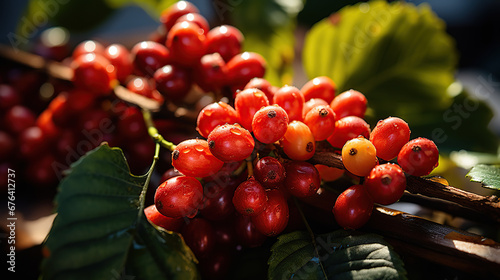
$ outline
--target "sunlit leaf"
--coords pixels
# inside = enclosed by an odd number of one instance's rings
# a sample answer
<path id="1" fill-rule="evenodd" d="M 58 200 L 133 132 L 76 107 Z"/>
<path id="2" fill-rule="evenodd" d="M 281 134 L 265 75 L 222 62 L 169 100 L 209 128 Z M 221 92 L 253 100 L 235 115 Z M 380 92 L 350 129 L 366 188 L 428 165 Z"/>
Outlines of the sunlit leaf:
<path id="1" fill-rule="evenodd" d="M 490 165 L 480 164 L 475 166 L 471 169 L 467 175 L 471 181 L 482 183 L 483 186 L 491 189 L 500 190 L 500 165 Z"/>
<path id="2" fill-rule="evenodd" d="M 139 279 L 198 279 L 194 255 L 184 243 L 181 236 L 176 233 L 161 231 L 155 228 L 147 221 L 140 206 L 139 198 L 147 177 L 131 175 L 123 154 L 120 149 L 103 145 L 92 151 L 72 165 L 67 177 L 62 180 L 56 200 L 58 213 L 45 244 L 51 255 L 44 260 L 42 267 L 42 279 L 119 279 L 129 276 Z"/>

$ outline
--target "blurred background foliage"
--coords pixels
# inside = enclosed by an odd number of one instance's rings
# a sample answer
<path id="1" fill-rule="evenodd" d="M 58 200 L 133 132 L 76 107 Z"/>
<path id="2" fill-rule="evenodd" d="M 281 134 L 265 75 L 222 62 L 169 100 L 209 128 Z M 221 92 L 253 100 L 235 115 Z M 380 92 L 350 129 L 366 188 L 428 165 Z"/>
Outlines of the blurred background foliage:
<path id="1" fill-rule="evenodd" d="M 384 1 L 371 2 L 347 0 L 338 1 L 304 0 L 192 0 L 213 26 L 226 23 L 237 26 L 245 35 L 245 50 L 260 52 L 268 62 L 266 77 L 275 85 L 293 84 L 300 88 L 304 81 L 319 75 L 329 75 L 337 84 L 340 91 L 355 88 L 367 95 L 370 108 L 367 118 L 373 128 L 377 120 L 391 116 L 400 116 L 410 123 L 413 137 L 420 136 L 432 138 L 446 155 L 463 150 L 479 164 L 485 157 L 498 163 L 498 137 L 500 133 L 500 40 L 499 19 L 496 15 L 500 9 L 499 1 L 483 0 L 479 6 L 474 0 L 446 1 L 392 1 L 390 6 Z M 130 46 L 141 40 L 146 40 L 159 25 L 158 15 L 175 0 L 91 0 L 87 1 L 65 0 L 32 0 L 28 1 L 2 1 L 5 24 L 2 28 L 2 43 L 11 44 L 15 34 L 24 39 L 20 47 L 28 48 L 41 32 L 49 26 L 64 26 L 70 31 L 73 46 L 85 39 L 93 38 L 107 43 L 118 42 Z M 452 156 L 448 163 L 465 167 L 470 161 L 463 162 L 463 157 Z M 46 20 L 39 15 L 45 10 Z M 8 18 L 16 19 L 12 25 Z"/>

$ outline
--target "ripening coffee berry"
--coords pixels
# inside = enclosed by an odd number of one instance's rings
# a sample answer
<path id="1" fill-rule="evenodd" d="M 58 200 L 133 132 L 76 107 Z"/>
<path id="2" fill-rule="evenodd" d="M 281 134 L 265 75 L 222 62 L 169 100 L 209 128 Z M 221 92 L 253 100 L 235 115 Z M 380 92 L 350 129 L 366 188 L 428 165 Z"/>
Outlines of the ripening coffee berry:
<path id="1" fill-rule="evenodd" d="M 210 151 L 207 140 L 197 139 L 189 139 L 178 144 L 172 153 L 172 163 L 173 167 L 186 176 L 201 177 L 206 177 L 214 174 L 222 168 L 224 162 L 215 157 Z"/>
<path id="2" fill-rule="evenodd" d="M 370 134 L 370 140 L 373 144 L 377 150 L 377 156 L 382 159 L 388 161 L 392 160 L 396 157 L 403 146 L 409 141 L 410 137 L 410 130 L 408 125 L 405 121 L 400 118 L 394 117 L 390 117 L 383 120 L 380 120 Z"/>
<path id="3" fill-rule="evenodd" d="M 356 116 L 362 118 L 365 116 L 367 105 L 367 99 L 363 94 L 358 91 L 351 89 L 340 94 L 334 98 L 330 105 L 332 109 L 336 114 L 338 118 L 343 118 L 349 116 Z"/>
<path id="4" fill-rule="evenodd" d="M 264 188 L 254 177 L 250 177 L 244 182 L 239 185 L 234 192 L 234 195 L 232 200 L 235 208 L 240 214 L 250 216 L 255 216 L 261 213 L 267 206 L 267 200 L 268 200 L 266 192 Z"/>
<path id="5" fill-rule="evenodd" d="M 289 123 L 286 133 L 280 141 L 280 142 L 286 155 L 291 159 L 296 160 L 300 160 L 304 161 L 310 159 L 314 155 L 315 151 L 315 142 L 314 137 L 311 131 L 307 125 L 302 122 L 298 121 L 293 121 Z"/>
<path id="6" fill-rule="evenodd" d="M 291 194 L 297 197 L 308 197 L 314 195 L 318 190 L 320 186 L 321 182 L 320 176 L 318 170 L 311 164 L 307 162 L 301 161 L 291 161 L 285 165 L 286 172 L 285 185 Z"/>
<path id="7" fill-rule="evenodd" d="M 224 162 L 239 161 L 244 160 L 252 154 L 255 145 L 255 141 L 249 131 L 236 124 L 224 124 L 224 125 L 216 127 L 209 135 L 207 140 L 211 153 L 216 157 Z"/>
<path id="8" fill-rule="evenodd" d="M 333 132 L 327 139 L 327 140 L 333 147 L 338 148 L 342 148 L 347 141 L 357 137 L 362 136 L 369 139 L 370 131 L 370 127 L 364 119 L 354 116 L 349 116 L 337 120 L 335 124 L 335 128 Z"/>
<path id="9" fill-rule="evenodd" d="M 388 163 L 384 164 L 378 165 L 373 168 L 370 173 L 365 179 L 364 184 L 368 192 L 375 202 L 384 205 L 388 205 L 397 202 L 403 194 L 406 187 L 406 178 L 400 166 L 396 164 Z"/>
<path id="10" fill-rule="evenodd" d="M 372 199 L 363 185 L 355 185 L 350 187 L 340 194 L 336 201 L 332 211 L 335 217 L 336 222 L 342 227 L 346 229 L 357 229 L 363 226 L 370 219 L 374 204 Z"/>
<path id="11" fill-rule="evenodd" d="M 236 110 L 239 116 L 239 123 L 246 129 L 252 132 L 252 123 L 255 113 L 261 108 L 269 105 L 269 102 L 265 94 L 258 89 L 252 88 L 250 89 L 245 89 L 237 93 L 234 101 Z"/>
<path id="12" fill-rule="evenodd" d="M 304 97 L 300 90 L 297 87 L 285 85 L 276 91 L 273 97 L 272 103 L 281 106 L 287 113 L 290 121 L 295 121 L 293 120 L 302 121 L 303 119 L 303 108 L 305 101 Z"/>
<path id="13" fill-rule="evenodd" d="M 324 76 L 320 76 L 313 79 L 309 81 L 301 88 L 301 92 L 302 92 L 306 101 L 307 101 L 313 98 L 320 98 L 324 100 L 328 103 L 332 102 L 335 96 L 336 88 L 336 84 L 328 77 Z"/>
<path id="14" fill-rule="evenodd" d="M 195 215 L 202 204 L 203 198 L 203 188 L 200 182 L 196 178 L 187 176 L 178 176 L 167 180 L 158 187 L 155 193 L 154 200 L 157 210 L 162 214 L 168 217 L 174 218 L 183 217 L 191 217 Z"/>
<path id="15" fill-rule="evenodd" d="M 398 163 L 405 172 L 411 175 L 418 176 L 424 176 L 430 174 L 431 171 L 438 166 L 439 162 L 439 152 L 437 147 L 433 141 L 426 138 L 419 137 L 410 141 L 403 146 L 400 151 L 397 159 Z"/>
<path id="16" fill-rule="evenodd" d="M 285 198 L 280 190 L 275 189 L 271 189 L 267 191 L 268 200 L 266 209 L 259 214 L 250 219 L 257 229 L 259 231 L 265 235 L 270 236 L 275 236 L 282 232 L 286 227 L 288 223 L 289 217 L 289 211 L 288 204 Z"/>
<path id="17" fill-rule="evenodd" d="M 179 231 L 182 226 L 183 222 L 183 218 L 174 218 L 168 217 L 162 214 L 156 209 L 156 205 L 152 204 L 144 209 L 144 211 L 145 215 L 148 220 L 149 221 L 155 225 L 160 227 L 166 230 L 177 232 L 179 232 Z"/>
<path id="18" fill-rule="evenodd" d="M 201 110 L 197 118 L 197 130 L 203 137 L 208 138 L 208 136 L 213 129 L 219 125 L 227 124 L 234 124 L 238 122 L 238 115 L 235 109 L 228 104 L 223 102 L 216 102 L 208 105 Z"/>
<path id="19" fill-rule="evenodd" d="M 277 105 L 270 105 L 272 106 L 267 106 L 260 109 L 254 114 L 252 124 L 252 128 L 255 138 L 259 141 L 265 144 L 273 143 L 277 141 L 282 138 L 285 134 L 287 130 L 289 121 L 287 113 L 284 109 Z"/>
<path id="20" fill-rule="evenodd" d="M 255 164 L 254 171 L 254 176 L 264 187 L 269 188 L 277 188 L 284 182 L 286 173 L 285 169 L 281 163 L 275 158 L 268 156 L 262 158 Z"/>
<path id="21" fill-rule="evenodd" d="M 335 128 L 336 116 L 332 109 L 327 105 L 320 105 L 311 109 L 304 117 L 304 122 L 310 129 L 316 141 L 320 141 L 325 140 L 332 134 Z"/>
<path id="22" fill-rule="evenodd" d="M 376 155 L 376 149 L 372 143 L 367 139 L 363 137 L 357 137 L 346 142 L 342 149 L 342 161 L 346 169 L 353 174 L 359 176 L 367 176 L 370 172 L 378 163 Z"/>

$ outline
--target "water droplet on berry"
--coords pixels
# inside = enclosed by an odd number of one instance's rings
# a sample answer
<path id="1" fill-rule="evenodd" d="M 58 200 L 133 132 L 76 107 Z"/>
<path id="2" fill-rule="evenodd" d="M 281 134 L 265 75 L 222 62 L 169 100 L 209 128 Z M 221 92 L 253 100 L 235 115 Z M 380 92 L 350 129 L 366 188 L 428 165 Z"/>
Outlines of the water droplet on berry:
<path id="1" fill-rule="evenodd" d="M 206 116 L 211 116 L 213 113 L 213 111 L 211 110 L 205 110 L 204 113 Z"/>
<path id="2" fill-rule="evenodd" d="M 194 149 L 200 152 L 203 152 L 204 151 L 204 147 L 201 145 L 197 145 L 193 148 L 196 148 Z"/>
<path id="3" fill-rule="evenodd" d="M 242 133 L 239 129 L 235 128 L 231 128 L 230 131 L 232 133 L 236 135 L 241 135 Z"/>
<path id="4" fill-rule="evenodd" d="M 190 152 L 191 150 L 191 148 L 186 148 L 182 150 L 182 153 L 186 154 Z"/>

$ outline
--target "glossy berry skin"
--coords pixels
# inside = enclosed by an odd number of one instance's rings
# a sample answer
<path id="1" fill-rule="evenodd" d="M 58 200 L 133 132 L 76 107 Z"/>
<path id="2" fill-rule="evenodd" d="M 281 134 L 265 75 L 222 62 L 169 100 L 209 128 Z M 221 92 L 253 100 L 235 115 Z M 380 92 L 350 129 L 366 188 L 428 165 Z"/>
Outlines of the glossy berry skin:
<path id="1" fill-rule="evenodd" d="M 183 218 L 171 218 L 163 215 L 156 209 L 156 205 L 152 204 L 144 209 L 144 213 L 146 217 L 149 221 L 155 225 L 160 227 L 166 230 L 177 232 L 179 232 L 182 226 L 183 222 Z"/>
<path id="2" fill-rule="evenodd" d="M 169 51 L 164 45 L 151 41 L 142 41 L 133 46 L 131 50 L 131 54 L 133 59 L 133 63 L 135 72 L 142 76 L 152 77 L 156 70 L 165 65 L 171 62 L 171 56 Z"/>
<path id="3" fill-rule="evenodd" d="M 397 159 L 398 163 L 405 172 L 411 175 L 418 176 L 424 176 L 430 174 L 432 170 L 438 166 L 439 162 L 439 152 L 437 147 L 433 141 L 426 138 L 420 137 L 410 141 L 403 146 L 400 151 Z"/>
<path id="4" fill-rule="evenodd" d="M 327 139 L 327 140 L 333 147 L 338 148 L 342 148 L 347 141 L 357 137 L 362 136 L 368 139 L 370 135 L 370 127 L 365 120 L 355 116 L 349 116 L 337 120 L 335 124 L 335 128 L 333 132 Z"/>
<path id="5" fill-rule="evenodd" d="M 107 46 L 102 55 L 111 62 L 110 63 L 116 68 L 116 77 L 120 82 L 124 83 L 129 75 L 131 75 L 133 71 L 133 63 L 131 55 L 129 50 L 124 46 L 120 44 L 114 44 Z"/>
<path id="6" fill-rule="evenodd" d="M 224 124 L 224 125 L 216 127 L 209 135 L 207 139 L 210 150 L 212 154 L 223 162 L 240 161 L 245 159 L 252 154 L 255 144 L 254 140 L 250 132 L 237 124 L 233 125 L 229 124 Z"/>
<path id="7" fill-rule="evenodd" d="M 261 213 L 267 206 L 267 200 L 268 200 L 266 192 L 263 186 L 252 176 L 249 179 L 239 185 L 236 189 L 232 200 L 236 210 L 243 215 L 251 216 L 255 216 Z"/>
<path id="8" fill-rule="evenodd" d="M 280 190 L 275 189 L 271 189 L 267 191 L 268 202 L 266 209 L 256 216 L 252 217 L 252 222 L 255 226 L 258 231 L 267 236 L 275 236 L 282 232 L 286 227 L 288 223 L 289 217 L 289 211 L 288 204 L 285 198 Z"/>
<path id="9" fill-rule="evenodd" d="M 203 188 L 200 182 L 196 178 L 187 176 L 178 176 L 169 179 L 161 184 L 157 189 L 155 193 L 154 200 L 157 209 L 162 215 L 173 218 L 188 217 L 195 215 L 202 204 L 203 194 Z"/>
<path id="10" fill-rule="evenodd" d="M 16 105 L 20 105 L 21 103 L 21 97 L 17 91 L 10 85 L 4 84 L 0 84 L 0 112 L 7 110 L 11 108 Z"/>
<path id="11" fill-rule="evenodd" d="M 171 64 L 163 66 L 155 71 L 153 77 L 156 83 L 156 87 L 159 92 L 167 99 L 175 102 L 183 100 L 188 94 L 192 84 L 191 77 L 189 71 L 181 67 Z"/>
<path id="12" fill-rule="evenodd" d="M 19 151 L 21 155 L 25 158 L 32 158 L 38 156 L 45 151 L 48 147 L 49 141 L 44 137 L 43 132 L 40 128 L 36 126 L 32 126 L 22 131 L 19 137 Z"/>
<path id="13" fill-rule="evenodd" d="M 257 180 L 266 188 L 278 188 L 285 180 L 286 173 L 285 169 L 281 163 L 275 158 L 268 156 L 262 158 L 255 164 L 254 171 L 254 175 Z"/>
<path id="14" fill-rule="evenodd" d="M 236 124 L 239 120 L 238 115 L 235 109 L 226 103 L 222 102 L 215 102 L 217 103 L 212 103 L 203 108 L 198 115 L 197 120 L 197 130 L 202 137 L 208 138 L 208 136 L 213 129 L 219 125 L 227 124 Z"/>
<path id="15" fill-rule="evenodd" d="M 270 102 L 272 102 L 275 91 L 275 87 L 268 81 L 266 79 L 260 78 L 253 78 L 245 85 L 244 89 L 255 88 L 261 90 L 266 96 Z"/>
<path id="16" fill-rule="evenodd" d="M 255 138 L 259 141 L 265 144 L 273 143 L 281 139 L 285 134 L 288 128 L 289 119 L 287 114 L 284 109 L 277 105 L 272 105 L 261 108 L 257 111 L 253 117 L 252 124 L 252 128 Z"/>
<path id="17" fill-rule="evenodd" d="M 191 140 L 186 140 L 178 144 L 172 153 L 172 163 L 173 167 L 186 176 L 201 177 L 206 177 L 215 173 L 221 169 L 224 163 L 211 153 L 206 140 L 198 139 L 189 139 Z"/>
<path id="18" fill-rule="evenodd" d="M 313 108 L 320 105 L 329 105 L 327 102 L 322 99 L 318 98 L 314 98 L 310 99 L 304 103 L 303 112 L 303 116 L 304 116 Z"/>
<path id="19" fill-rule="evenodd" d="M 205 53 L 206 51 L 204 43 L 205 39 L 204 31 L 196 23 L 188 21 L 183 21 L 175 24 L 167 34 L 166 46 L 170 51 L 172 61 L 177 64 L 188 67 L 195 65 Z"/>
<path id="20" fill-rule="evenodd" d="M 314 137 L 311 131 L 307 125 L 302 122 L 298 121 L 293 121 L 289 123 L 286 133 L 280 142 L 286 155 L 291 159 L 296 160 L 300 160 L 304 161 L 310 159 L 314 155 L 315 151 L 315 142 Z"/>
<path id="21" fill-rule="evenodd" d="M 226 62 L 227 62 L 236 55 L 240 53 L 244 39 L 243 35 L 236 27 L 228 25 L 222 25 L 212 28 L 207 34 L 206 42 L 205 42 L 207 49 L 207 53 L 219 53 Z"/>
<path id="22" fill-rule="evenodd" d="M 374 202 L 384 205 L 388 205 L 397 202 L 402 196 L 406 187 L 406 177 L 399 165 L 390 163 L 386 163 L 374 167 L 363 183 Z"/>
<path id="23" fill-rule="evenodd" d="M 170 6 L 162 12 L 159 19 L 161 23 L 165 26 L 166 30 L 168 31 L 172 28 L 179 18 L 186 14 L 193 13 L 199 13 L 198 8 L 193 4 L 187 1 L 179 1 L 174 4 Z"/>
<path id="24" fill-rule="evenodd" d="M 203 91 L 207 92 L 220 90 L 224 84 L 226 84 L 227 67 L 225 62 L 222 58 L 217 52 L 212 54 L 207 54 L 202 57 L 199 62 L 194 69 L 193 76 L 194 81 Z"/>
<path id="25" fill-rule="evenodd" d="M 408 124 L 403 120 L 399 118 L 395 117 L 390 117 L 383 120 L 380 120 L 370 134 L 370 141 L 373 143 L 377 150 L 377 156 L 382 159 L 389 161 L 395 158 L 398 154 L 402 147 L 409 141 L 410 137 L 410 130 Z"/>
<path id="26" fill-rule="evenodd" d="M 345 229 L 359 229 L 370 219 L 374 204 L 372 199 L 363 185 L 355 185 L 350 187 L 340 194 L 336 201 L 332 211 L 339 226 Z"/>
<path id="27" fill-rule="evenodd" d="M 295 121 L 293 120 L 302 121 L 303 119 L 303 108 L 305 101 L 304 97 L 300 90 L 293 86 L 288 86 L 286 85 L 277 90 L 274 95 L 273 100 L 273 104 L 276 104 L 282 107 L 287 113 L 290 121 Z"/>
<path id="28" fill-rule="evenodd" d="M 215 232 L 210 222 L 202 218 L 198 217 L 188 221 L 181 231 L 181 233 L 186 243 L 193 252 L 197 258 L 203 258 L 208 256 L 214 250 L 216 237 L 215 236 Z"/>
<path id="29" fill-rule="evenodd" d="M 342 161 L 346 169 L 353 174 L 359 176 L 367 176 L 370 172 L 378 163 L 376 155 L 376 149 L 371 142 L 367 139 L 363 137 L 357 137 L 346 142 L 346 143 L 342 149 Z"/>
<path id="30" fill-rule="evenodd" d="M 245 85 L 253 78 L 257 77 L 261 78 L 264 76 L 266 69 L 266 62 L 260 54 L 252 52 L 243 52 L 232 57 L 227 63 L 228 79 L 228 83 L 232 85 Z"/>
<path id="31" fill-rule="evenodd" d="M 238 113 L 239 117 L 239 123 L 246 129 L 252 132 L 252 123 L 255 113 L 261 108 L 269 105 L 269 102 L 265 94 L 261 91 L 257 89 L 246 89 L 237 93 L 234 103 L 235 103 L 235 108 Z"/>
<path id="32" fill-rule="evenodd" d="M 301 161 L 291 161 L 285 165 L 286 171 L 285 185 L 290 193 L 294 196 L 301 198 L 315 195 L 319 188 L 321 183 L 321 179 L 318 170 L 311 164 L 307 162 Z"/>
<path id="33" fill-rule="evenodd" d="M 176 23 L 184 21 L 187 21 L 192 22 L 196 24 L 202 29 L 204 34 L 205 34 L 206 36 L 209 31 L 209 24 L 205 17 L 198 13 L 189 13 L 179 17 L 176 21 Z"/>
<path id="34" fill-rule="evenodd" d="M 304 84 L 300 91 L 303 93 L 306 102 L 307 101 L 313 98 L 320 98 L 324 100 L 328 103 L 332 102 L 335 96 L 336 90 L 336 84 L 328 77 L 324 76 L 320 76 L 313 79 Z"/>
<path id="35" fill-rule="evenodd" d="M 78 44 L 75 48 L 72 53 L 72 58 L 75 59 L 84 54 L 93 53 L 101 55 L 103 55 L 103 54 L 105 50 L 104 46 L 100 43 L 96 41 L 92 40 L 87 40 Z"/>
<path id="36" fill-rule="evenodd" d="M 320 141 L 325 140 L 332 134 L 335 128 L 336 116 L 332 109 L 327 105 L 319 105 L 308 112 L 304 117 L 304 122 L 310 129 L 316 141 Z"/>
<path id="37" fill-rule="evenodd" d="M 244 247 L 249 248 L 253 248 L 261 246 L 267 238 L 267 236 L 260 232 L 256 227 L 252 221 L 252 217 L 242 215 L 236 216 L 235 226 L 235 230 L 237 241 Z"/>
<path id="38" fill-rule="evenodd" d="M 112 89 L 117 84 L 115 67 L 105 58 L 103 56 L 92 53 L 88 53 L 78 57 L 72 62 L 71 66 L 74 72 L 73 81 L 76 87 L 84 89 L 97 95 L 104 95 L 109 94 Z"/>
<path id="39" fill-rule="evenodd" d="M 131 91 L 149 99 L 155 100 L 161 104 L 164 102 L 164 98 L 156 89 L 147 78 L 143 77 L 134 77 L 127 82 L 127 89 Z"/>
<path id="40" fill-rule="evenodd" d="M 143 138 L 148 135 L 147 128 L 144 121 L 142 113 L 138 108 L 134 107 L 128 107 L 121 113 L 117 125 L 117 131 L 120 136 L 126 139 L 138 139 Z"/>
<path id="41" fill-rule="evenodd" d="M 343 118 L 349 116 L 356 116 L 362 118 L 364 118 L 367 106 L 367 99 L 363 94 L 358 91 L 351 89 L 340 94 L 334 98 L 330 105 L 332 109 L 336 114 L 338 118 Z"/>

